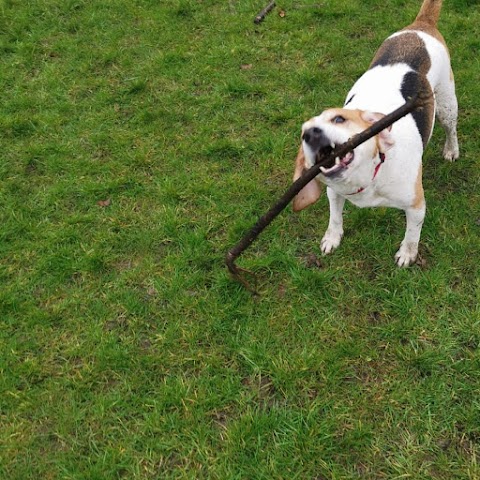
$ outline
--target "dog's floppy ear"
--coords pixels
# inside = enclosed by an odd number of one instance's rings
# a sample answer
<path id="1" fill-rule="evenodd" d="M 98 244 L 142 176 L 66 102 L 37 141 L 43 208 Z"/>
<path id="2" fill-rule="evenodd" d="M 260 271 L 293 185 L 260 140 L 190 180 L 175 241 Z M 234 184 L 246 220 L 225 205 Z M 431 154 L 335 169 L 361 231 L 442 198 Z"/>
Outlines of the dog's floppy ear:
<path id="1" fill-rule="evenodd" d="M 318 182 L 314 179 L 307 184 L 295 197 L 293 201 L 293 210 L 297 212 L 316 202 L 320 196 L 321 191 Z M 296 158 L 296 162 L 294 176 L 293 180 L 296 181 L 303 173 L 305 169 L 305 159 L 302 144 Z"/>
<path id="2" fill-rule="evenodd" d="M 393 138 L 391 134 L 392 127 L 391 125 L 378 134 L 380 150 L 384 153 L 391 148 L 394 144 Z M 366 122 L 370 124 L 374 124 L 386 115 L 376 112 L 363 111 L 361 114 L 362 119 Z"/>

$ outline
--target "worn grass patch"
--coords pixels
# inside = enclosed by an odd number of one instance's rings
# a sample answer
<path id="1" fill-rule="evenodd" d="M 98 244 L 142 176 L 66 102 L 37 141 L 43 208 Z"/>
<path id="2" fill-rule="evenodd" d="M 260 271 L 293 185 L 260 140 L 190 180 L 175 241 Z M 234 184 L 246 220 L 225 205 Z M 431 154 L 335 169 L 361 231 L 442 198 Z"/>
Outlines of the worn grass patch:
<path id="1" fill-rule="evenodd" d="M 287 211 L 274 222 L 238 263 L 258 273 L 261 298 L 256 299 L 229 278 L 223 263 L 224 254 L 289 185 L 301 122 L 325 107 L 341 104 L 348 89 L 364 70 L 382 39 L 414 19 L 421 1 L 286 1 L 256 27 L 252 19 L 264 5 L 253 1 L 187 0 L 90 2 L 82 0 L 4 0 L 0 7 L 0 133 L 2 148 L 0 167 L 0 477 L 8 479 L 390 479 L 480 479 L 480 363 L 478 143 L 480 12 L 476 1 L 446 0 L 440 26 L 451 48 L 460 106 L 461 159 L 453 165 L 440 160 L 444 134 L 438 128 L 425 154 L 424 172 L 428 211 L 421 242 L 422 264 L 407 270 L 396 269 L 392 258 L 404 233 L 403 215 L 397 211 L 346 209 L 346 239 L 333 257 L 319 257 L 319 240 L 327 223 L 327 199 L 299 215 Z"/>

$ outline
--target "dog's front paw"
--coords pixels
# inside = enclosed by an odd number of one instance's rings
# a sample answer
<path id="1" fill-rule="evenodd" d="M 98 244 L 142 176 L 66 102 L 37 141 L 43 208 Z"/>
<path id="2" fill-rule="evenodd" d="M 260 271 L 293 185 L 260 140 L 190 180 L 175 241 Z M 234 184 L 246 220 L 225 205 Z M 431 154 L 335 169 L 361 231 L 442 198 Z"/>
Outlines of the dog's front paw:
<path id="1" fill-rule="evenodd" d="M 400 267 L 407 267 L 413 264 L 417 258 L 418 252 L 418 243 L 408 242 L 410 243 L 403 243 L 398 251 L 395 256 L 396 263 Z"/>
<path id="2" fill-rule="evenodd" d="M 452 162 L 458 159 L 459 157 L 459 149 L 458 144 L 456 145 L 450 145 L 447 143 L 444 148 L 443 153 L 444 159 L 448 161 Z"/>
<path id="3" fill-rule="evenodd" d="M 327 230 L 324 236 L 321 241 L 321 250 L 324 255 L 329 254 L 335 250 L 340 244 L 344 232 L 339 231 Z"/>

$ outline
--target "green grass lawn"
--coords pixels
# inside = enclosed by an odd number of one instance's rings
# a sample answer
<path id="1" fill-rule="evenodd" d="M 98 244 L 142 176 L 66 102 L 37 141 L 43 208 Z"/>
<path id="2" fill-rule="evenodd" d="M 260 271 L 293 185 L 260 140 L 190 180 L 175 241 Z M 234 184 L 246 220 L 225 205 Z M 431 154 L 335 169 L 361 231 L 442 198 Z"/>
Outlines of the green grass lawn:
<path id="1" fill-rule="evenodd" d="M 475 0 L 445 0 L 440 26 L 450 46 L 460 106 L 459 131 L 461 158 L 454 165 L 441 160 L 444 133 L 438 127 L 425 154 L 424 175 L 428 210 L 420 246 L 422 262 L 408 270 L 395 268 L 393 257 L 404 234 L 404 214 L 391 209 L 346 209 L 346 237 L 336 254 L 322 258 L 318 246 L 328 221 L 327 198 L 298 215 L 285 211 L 237 262 L 257 273 L 260 298 L 256 298 L 229 277 L 224 264 L 225 253 L 290 185 L 301 123 L 328 106 L 341 105 L 350 86 L 366 68 L 382 39 L 415 19 L 421 0 L 285 0 L 257 27 L 252 20 L 267 2 L 248 0 L 4 0 L 0 5 L 0 478 L 8 480 L 49 479 L 286 479 L 316 480 L 361 479 L 480 479 L 480 215 L 478 166 L 480 90 L 480 7 Z"/>

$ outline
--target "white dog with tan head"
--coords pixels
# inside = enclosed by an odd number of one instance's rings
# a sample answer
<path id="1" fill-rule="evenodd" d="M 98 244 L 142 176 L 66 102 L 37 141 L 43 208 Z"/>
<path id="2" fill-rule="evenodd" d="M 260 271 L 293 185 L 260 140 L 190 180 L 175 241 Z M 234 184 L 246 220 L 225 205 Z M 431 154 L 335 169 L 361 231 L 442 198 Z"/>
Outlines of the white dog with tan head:
<path id="1" fill-rule="evenodd" d="M 294 200 L 294 210 L 298 211 L 315 202 L 320 196 L 320 182 L 326 184 L 330 208 L 330 218 L 327 230 L 321 242 L 322 253 L 328 254 L 338 247 L 343 235 L 343 208 L 346 199 L 360 207 L 386 206 L 405 210 L 407 222 L 405 236 L 395 257 L 398 266 L 408 266 L 415 262 L 418 252 L 418 245 L 425 214 L 425 202 L 422 181 L 422 154 L 431 136 L 436 115 L 446 132 L 446 141 L 443 154 L 446 160 L 452 161 L 458 159 L 459 151 L 456 130 L 458 108 L 448 49 L 442 36 L 436 28 L 443 0 L 425 0 L 414 23 L 389 37 L 381 46 L 367 71 L 354 85 L 348 94 L 343 108 L 329 109 L 305 123 L 302 128 L 302 144 L 296 160 L 294 180 L 316 163 L 318 156 L 331 152 L 336 145 L 343 143 L 401 105 L 416 92 L 428 99 L 424 107 L 406 116 L 378 135 L 358 147 L 344 158 L 337 158 L 334 164 L 321 168 L 321 173 L 301 190 Z"/>

